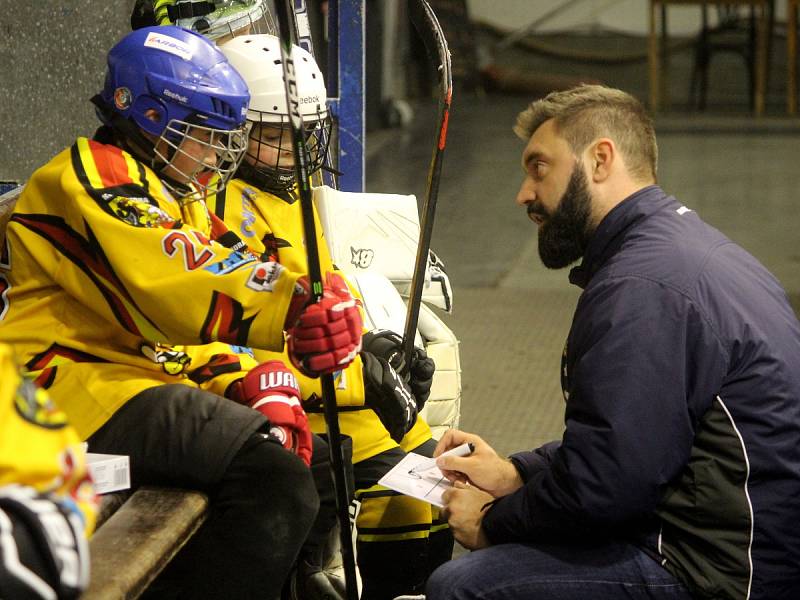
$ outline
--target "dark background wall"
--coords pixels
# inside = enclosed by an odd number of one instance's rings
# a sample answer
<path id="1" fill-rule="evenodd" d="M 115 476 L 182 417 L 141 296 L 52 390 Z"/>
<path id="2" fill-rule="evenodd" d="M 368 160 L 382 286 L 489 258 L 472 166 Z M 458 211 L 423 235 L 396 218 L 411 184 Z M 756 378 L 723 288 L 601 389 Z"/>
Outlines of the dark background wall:
<path id="1" fill-rule="evenodd" d="M 97 123 L 89 98 L 101 89 L 104 75 L 106 51 L 129 30 L 129 15 L 134 0 L 0 0 L 0 180 L 26 180 L 32 171 L 73 141 L 76 136 L 92 134 Z"/>

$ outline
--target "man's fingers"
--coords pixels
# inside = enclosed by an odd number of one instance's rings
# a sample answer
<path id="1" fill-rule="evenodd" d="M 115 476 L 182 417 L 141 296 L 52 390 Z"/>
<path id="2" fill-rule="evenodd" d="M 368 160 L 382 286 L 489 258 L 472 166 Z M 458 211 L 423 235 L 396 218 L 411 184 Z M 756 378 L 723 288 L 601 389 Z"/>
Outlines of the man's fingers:
<path id="1" fill-rule="evenodd" d="M 446 456 L 437 458 L 437 466 L 443 471 L 457 471 L 469 477 L 471 468 L 473 468 L 475 461 L 470 459 L 470 457 Z"/>
<path id="2" fill-rule="evenodd" d="M 470 441 L 475 436 L 456 429 L 449 429 L 444 434 L 437 445 L 432 456 L 436 457 L 447 450 L 460 445 L 465 442 Z"/>

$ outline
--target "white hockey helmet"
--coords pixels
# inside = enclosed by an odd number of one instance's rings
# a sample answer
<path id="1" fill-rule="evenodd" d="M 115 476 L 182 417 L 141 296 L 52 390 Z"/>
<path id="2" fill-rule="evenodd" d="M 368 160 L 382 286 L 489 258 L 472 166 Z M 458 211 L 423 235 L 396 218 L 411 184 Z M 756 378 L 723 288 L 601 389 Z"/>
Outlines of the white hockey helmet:
<path id="1" fill-rule="evenodd" d="M 278 30 L 269 8 L 267 0 L 213 0 L 214 10 L 208 14 L 197 16 L 190 16 L 176 19 L 174 24 L 197 32 L 222 44 L 222 38 L 233 37 L 240 35 L 265 33 L 276 34 Z M 177 0 L 176 6 L 181 6 L 181 0 Z M 192 4 L 184 0 L 188 4 Z"/>
<path id="2" fill-rule="evenodd" d="M 248 157 L 239 168 L 239 176 L 262 188 L 278 192 L 289 190 L 295 185 L 294 159 L 287 155 L 292 149 L 280 41 L 275 35 L 261 34 L 238 36 L 219 46 L 222 52 L 247 83 L 251 97 L 246 119 L 251 123 L 250 139 L 256 142 L 256 150 L 248 149 Z M 306 143 L 310 156 L 309 175 L 321 168 L 325 160 L 331 125 L 323 76 L 312 55 L 301 47 L 293 46 L 293 58 L 300 112 L 305 130 Z M 275 161 L 269 165 L 258 158 L 263 145 L 275 148 Z M 268 142 L 263 134 L 265 128 L 280 134 Z"/>

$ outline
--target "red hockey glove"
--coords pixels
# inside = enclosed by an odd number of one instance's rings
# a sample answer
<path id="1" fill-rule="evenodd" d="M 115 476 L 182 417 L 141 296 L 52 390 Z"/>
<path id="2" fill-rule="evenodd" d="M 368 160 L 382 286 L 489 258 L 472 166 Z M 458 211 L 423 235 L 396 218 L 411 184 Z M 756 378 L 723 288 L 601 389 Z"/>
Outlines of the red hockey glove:
<path id="1" fill-rule="evenodd" d="M 318 303 L 308 304 L 311 295 L 308 279 L 304 276 L 298 280 L 294 296 L 290 305 L 285 324 L 289 356 L 295 366 L 307 375 L 314 377 L 324 373 L 331 373 L 344 368 L 354 360 L 361 348 L 361 339 L 363 322 L 358 301 L 352 297 L 348 288 L 341 276 L 335 273 L 328 273 L 325 279 L 322 297 Z"/>
<path id="2" fill-rule="evenodd" d="M 301 396 L 297 379 L 281 360 L 273 360 L 261 364 L 253 369 L 242 379 L 234 383 L 231 392 L 231 398 L 260 412 L 268 419 L 270 426 L 270 435 L 276 438 L 286 449 L 300 457 L 306 464 L 310 465 L 312 450 L 312 437 L 308 424 L 307 417 L 300 403 Z"/>

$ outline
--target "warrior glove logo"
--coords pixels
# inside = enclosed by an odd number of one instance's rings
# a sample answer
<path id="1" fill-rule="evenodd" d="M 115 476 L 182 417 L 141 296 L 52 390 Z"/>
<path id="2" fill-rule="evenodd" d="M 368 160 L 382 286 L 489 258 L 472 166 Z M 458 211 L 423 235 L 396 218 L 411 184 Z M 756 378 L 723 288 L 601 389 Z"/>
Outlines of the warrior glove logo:
<path id="1" fill-rule="evenodd" d="M 295 376 L 290 371 L 270 371 L 269 373 L 260 373 L 259 384 L 259 388 L 263 391 L 278 388 L 290 388 L 299 389 L 299 385 Z"/>

